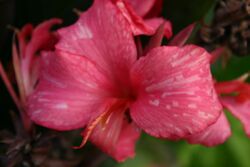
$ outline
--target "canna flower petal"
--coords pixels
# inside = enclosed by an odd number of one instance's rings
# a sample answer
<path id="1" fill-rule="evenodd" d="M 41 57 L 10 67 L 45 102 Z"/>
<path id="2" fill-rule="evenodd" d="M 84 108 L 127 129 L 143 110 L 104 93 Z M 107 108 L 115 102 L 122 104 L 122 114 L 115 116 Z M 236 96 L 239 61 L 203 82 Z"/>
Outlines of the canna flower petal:
<path id="1" fill-rule="evenodd" d="M 230 126 L 226 117 L 224 113 L 221 113 L 221 114 L 217 121 L 213 124 L 203 131 L 197 134 L 192 135 L 189 137 L 187 139 L 190 144 L 201 144 L 209 147 L 218 145 L 224 143 L 231 135 L 231 131 Z"/>
<path id="2" fill-rule="evenodd" d="M 161 15 L 162 15 L 162 11 L 163 7 L 164 3 L 163 5 L 163 0 L 156 0 L 153 6 L 147 13 L 144 17 L 145 19 L 150 18 L 157 17 Z"/>
<path id="3" fill-rule="evenodd" d="M 31 38 L 33 30 L 33 25 L 31 24 L 26 24 L 26 25 L 22 27 L 22 28 L 17 34 L 19 44 L 20 56 L 20 57 L 24 58 L 26 54 L 25 53 L 27 45 L 29 41 L 27 41 Z"/>
<path id="4" fill-rule="evenodd" d="M 25 35 L 22 33 L 23 36 L 19 36 L 19 38 L 20 40 L 21 41 L 27 41 L 28 38 L 31 38 L 29 42 L 26 46 L 25 51 L 24 57 L 32 57 L 40 50 L 49 50 L 53 49 L 55 44 L 58 40 L 57 34 L 50 31 L 50 30 L 54 25 L 63 23 L 61 19 L 54 18 L 49 20 L 48 20 L 40 24 L 34 29 L 31 28 L 30 25 L 27 25 L 27 27 L 24 27 Z M 26 31 L 30 29 L 30 31 Z M 24 39 L 21 39 L 20 38 L 22 38 Z"/>
<path id="5" fill-rule="evenodd" d="M 113 84 L 117 86 L 117 90 L 113 92 L 115 93 L 120 92 L 120 87 L 127 87 L 129 84 L 127 78 L 129 78 L 129 71 L 132 64 L 136 61 L 137 53 L 131 30 L 125 19 L 115 6 L 108 0 L 95 0 L 93 5 L 87 12 L 83 12 L 78 21 L 74 24 L 70 26 L 59 30 L 60 40 L 56 47 L 59 50 L 64 51 L 75 54 L 79 54 L 83 55 L 91 61 L 96 63 L 105 73 L 105 74 Z"/>
<path id="6" fill-rule="evenodd" d="M 174 47 L 161 47 L 151 50 L 148 54 L 137 61 L 132 69 L 131 75 L 131 79 L 137 94 L 137 100 L 131 106 L 131 116 L 137 125 L 151 135 L 164 138 L 173 139 L 183 138 L 185 136 L 199 132 L 203 130 L 216 121 L 222 109 L 214 89 L 209 64 L 210 55 L 203 49 L 196 46 L 190 45 L 182 48 Z"/>
<path id="7" fill-rule="evenodd" d="M 120 162 L 123 161 L 128 158 L 133 158 L 135 154 L 134 147 L 135 149 L 135 144 L 138 139 L 140 135 L 140 131 L 139 130 L 133 123 L 129 123 L 125 116 L 124 115 L 124 111 L 122 110 L 118 110 L 114 112 L 113 112 L 109 118 L 108 117 L 108 122 L 105 124 L 101 123 L 94 129 L 93 133 L 90 138 L 90 141 L 95 144 L 99 148 L 111 156 L 116 160 Z"/>
<path id="8" fill-rule="evenodd" d="M 134 35 L 153 35 L 161 24 L 164 23 L 165 23 L 165 34 L 167 38 L 170 38 L 172 34 L 172 27 L 170 22 L 162 18 L 160 18 L 154 17 L 143 20 L 144 19 L 137 14 L 135 9 L 130 4 L 123 0 L 113 0 L 114 2 L 114 3 L 120 11 L 129 24 L 131 28 Z"/>
<path id="9" fill-rule="evenodd" d="M 231 94 L 235 92 L 238 92 L 239 91 L 242 84 L 242 82 L 237 80 L 231 80 L 233 81 L 229 81 L 217 82 L 215 84 L 215 88 L 217 93 L 221 95 L 225 94 L 225 95 L 227 94 Z"/>
<path id="10" fill-rule="evenodd" d="M 229 110 L 234 116 L 240 120 L 244 127 L 244 129 L 249 138 L 250 136 L 250 103 L 250 99 L 243 101 L 238 101 L 237 98 L 233 97 L 221 97 L 220 99 L 223 106 Z"/>
<path id="11" fill-rule="evenodd" d="M 83 56 L 76 55 L 59 52 L 56 54 L 52 52 L 48 52 L 43 54 L 42 69 L 43 69 L 39 83 L 33 95 L 29 96 L 29 102 L 28 114 L 32 120 L 36 123 L 52 129 L 61 130 L 69 130 L 83 127 L 94 117 L 102 112 L 107 105 L 103 99 L 109 94 L 108 91 L 110 86 L 107 78 L 95 67 L 97 66 Z"/>
<path id="12" fill-rule="evenodd" d="M 115 4 L 122 14 L 129 24 L 131 28 L 134 35 L 150 35 L 154 34 L 155 30 L 144 22 L 144 21 L 134 10 L 130 4 L 123 0 L 115 0 Z"/>
<path id="13" fill-rule="evenodd" d="M 182 46 L 186 43 L 188 39 L 191 35 L 195 26 L 194 22 L 193 24 L 191 24 L 186 27 L 177 34 L 174 37 L 169 43 L 168 45 L 173 46 L 177 46 L 181 47 Z"/>

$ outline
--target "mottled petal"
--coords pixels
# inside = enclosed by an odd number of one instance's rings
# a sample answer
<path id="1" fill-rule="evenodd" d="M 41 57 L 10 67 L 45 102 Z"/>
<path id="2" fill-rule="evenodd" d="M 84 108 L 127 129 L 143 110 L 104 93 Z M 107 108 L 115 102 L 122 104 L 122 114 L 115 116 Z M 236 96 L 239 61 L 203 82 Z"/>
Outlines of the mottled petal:
<path id="1" fill-rule="evenodd" d="M 108 154 L 116 160 L 120 162 L 123 161 L 128 158 L 133 158 L 135 154 L 135 145 L 140 135 L 140 132 L 136 126 L 132 123 L 128 123 L 128 121 L 124 114 L 124 112 L 120 111 L 114 111 L 108 119 L 107 122 L 101 123 L 94 129 L 93 133 L 90 138 L 91 142 L 95 144 L 100 149 Z"/>
<path id="2" fill-rule="evenodd" d="M 118 9 L 108 0 L 96 0 L 92 6 L 87 12 L 83 12 L 80 17 L 78 21 L 74 24 L 68 27 L 60 29 L 59 32 L 61 40 L 59 42 L 56 47 L 57 49 L 76 54 L 80 54 L 85 56 L 101 68 L 105 73 L 111 82 L 118 87 L 126 87 L 128 84 L 129 70 L 131 66 L 136 60 L 136 48 L 130 27 Z"/>
<path id="3" fill-rule="evenodd" d="M 78 128 L 85 126 L 92 117 L 99 115 L 103 111 L 106 104 L 105 99 L 109 91 L 109 82 L 93 63 L 84 57 L 72 54 L 60 53 L 55 54 L 51 52 L 43 54 L 43 68 L 41 77 L 36 90 L 29 98 L 28 105 L 28 113 L 31 119 L 38 124 L 47 127 L 58 130 L 68 130 Z"/>
<path id="4" fill-rule="evenodd" d="M 250 137 L 250 100 L 243 101 L 238 101 L 237 98 L 233 97 L 221 97 L 221 102 L 225 108 L 227 108 L 234 116 L 240 120 L 244 127 L 244 129 L 247 135 Z"/>
<path id="5" fill-rule="evenodd" d="M 211 147 L 211 146 L 215 146 L 224 143 L 231 135 L 231 133 L 230 126 L 226 117 L 224 113 L 222 113 L 216 122 L 203 131 L 197 134 L 191 135 L 191 136 L 187 138 L 188 142 L 192 144 L 200 144 Z"/>
<path id="6" fill-rule="evenodd" d="M 209 62 L 210 56 L 205 50 L 196 46 L 190 45 L 182 48 L 174 47 L 160 47 L 152 50 L 146 56 L 141 58 L 132 68 L 131 77 L 132 82 L 136 91 L 136 101 L 131 106 L 131 116 L 137 125 L 151 135 L 158 137 L 173 139 L 179 138 L 202 131 L 211 124 L 215 122 L 219 115 L 221 110 L 221 107 L 214 89 L 212 78 L 210 72 L 210 66 Z"/>

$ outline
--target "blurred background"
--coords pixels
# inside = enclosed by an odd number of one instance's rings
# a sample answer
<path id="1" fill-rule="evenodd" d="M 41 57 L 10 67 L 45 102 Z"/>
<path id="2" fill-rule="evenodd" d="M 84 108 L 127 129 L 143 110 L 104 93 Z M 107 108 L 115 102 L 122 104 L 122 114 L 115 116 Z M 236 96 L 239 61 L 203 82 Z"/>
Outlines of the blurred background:
<path id="1" fill-rule="evenodd" d="M 145 134 L 143 134 L 137 144 L 136 152 L 136 156 L 133 160 L 128 160 L 124 163 L 119 164 L 101 153 L 89 144 L 81 150 L 85 156 L 89 158 L 85 166 L 116 167 L 223 167 L 225 166 L 250 167 L 250 162 L 249 158 L 250 152 L 250 140 L 245 134 L 239 121 L 230 115 L 227 111 L 227 115 L 230 121 L 233 134 L 228 141 L 221 145 L 213 148 L 207 148 L 203 146 L 195 145 L 190 145 L 183 141 L 176 142 L 164 140 L 156 139 Z M 75 8 L 84 11 L 91 5 L 91 0 L 4 0 L 0 0 L 0 58 L 7 70 L 11 71 L 11 51 L 12 31 L 6 27 L 9 25 L 20 28 L 27 23 L 31 23 L 35 25 L 47 19 L 54 17 L 58 17 L 64 20 L 64 25 L 68 25 L 76 21 L 77 15 L 71 11 Z M 175 34 L 183 28 L 193 22 L 204 22 L 208 24 L 212 22 L 214 18 L 214 10 L 218 1 L 214 0 L 194 0 L 190 1 L 182 0 L 165 0 L 163 8 L 163 16 L 171 21 L 173 25 L 173 30 Z M 224 60 L 220 60 L 212 67 L 212 71 L 216 79 L 220 80 L 228 80 L 233 79 L 245 73 L 250 71 L 250 54 L 247 53 L 243 56 L 234 51 L 231 56 L 227 61 L 225 66 Z M 0 81 L 0 130 L 4 129 L 13 130 L 13 125 L 10 116 L 9 110 L 16 110 L 15 106 L 10 97 L 2 81 Z M 201 24 L 197 27 L 197 31 L 193 34 L 193 38 L 188 41 L 191 43 L 196 43 L 202 45 L 206 45 L 209 49 L 209 44 L 200 41 L 199 37 L 199 28 L 203 28 Z M 2 156 L 4 151 L 0 149 Z M 97 154 L 102 156 L 95 156 Z"/>

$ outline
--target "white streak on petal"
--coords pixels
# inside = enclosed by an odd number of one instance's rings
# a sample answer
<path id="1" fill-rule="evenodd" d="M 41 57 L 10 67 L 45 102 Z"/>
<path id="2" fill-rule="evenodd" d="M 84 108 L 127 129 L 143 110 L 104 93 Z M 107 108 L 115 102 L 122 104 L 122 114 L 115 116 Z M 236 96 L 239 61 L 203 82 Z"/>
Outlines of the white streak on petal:
<path id="1" fill-rule="evenodd" d="M 156 100 L 149 100 L 149 104 L 153 105 L 154 106 L 159 106 L 160 102 L 158 99 L 154 99 Z"/>
<path id="2" fill-rule="evenodd" d="M 68 109 L 68 105 L 65 103 L 59 103 L 55 105 L 54 108 L 59 109 L 64 109 L 64 110 Z"/>
<path id="3" fill-rule="evenodd" d="M 75 24 L 79 24 L 78 28 L 79 27 L 78 31 L 74 31 L 77 33 L 76 38 L 86 39 L 90 39 L 94 36 L 93 35 L 91 31 L 87 26 L 82 24 L 83 23 L 76 22 L 78 23 Z"/>
<path id="4" fill-rule="evenodd" d="M 187 56 L 183 56 L 182 58 L 178 59 L 171 63 L 172 67 L 173 67 L 177 66 L 190 59 L 189 55 L 185 55 Z"/>
<path id="5" fill-rule="evenodd" d="M 172 101 L 172 106 L 177 107 L 179 107 L 179 103 L 176 101 Z"/>
<path id="6" fill-rule="evenodd" d="M 188 108 L 193 109 L 197 108 L 197 105 L 192 103 L 190 104 L 188 104 Z"/>

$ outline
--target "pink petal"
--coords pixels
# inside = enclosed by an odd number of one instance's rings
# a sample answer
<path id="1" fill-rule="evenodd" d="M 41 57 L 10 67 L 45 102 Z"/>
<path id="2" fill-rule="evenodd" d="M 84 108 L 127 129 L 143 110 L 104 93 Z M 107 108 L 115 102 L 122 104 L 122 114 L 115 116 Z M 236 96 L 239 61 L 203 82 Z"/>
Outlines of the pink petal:
<path id="1" fill-rule="evenodd" d="M 231 133 L 230 126 L 224 113 L 222 113 L 216 122 L 203 131 L 197 134 L 195 134 L 187 138 L 189 143 L 194 144 L 201 144 L 209 147 L 224 143 L 231 135 Z"/>
<path id="2" fill-rule="evenodd" d="M 155 4 L 157 0 L 126 0 L 126 3 L 127 1 L 130 5 L 131 3 L 131 5 L 137 14 L 142 17 L 146 15 L 154 5 Z"/>
<path id="3" fill-rule="evenodd" d="M 158 28 L 153 36 L 152 35 L 147 45 L 145 46 L 142 54 L 139 54 L 140 52 L 138 54 L 139 56 L 137 57 L 140 57 L 148 53 L 150 50 L 155 48 L 161 46 L 164 35 L 164 24 L 161 24 Z"/>
<path id="4" fill-rule="evenodd" d="M 225 108 L 227 108 L 234 116 L 240 120 L 244 127 L 244 129 L 247 135 L 250 137 L 250 99 L 243 102 L 239 102 L 236 97 L 221 97 L 221 102 Z"/>
<path id="5" fill-rule="evenodd" d="M 136 48 L 132 34 L 129 26 L 124 18 L 115 6 L 108 0 L 95 0 L 93 6 L 87 11 L 83 13 L 79 19 L 75 24 L 65 28 L 59 30 L 60 37 L 61 39 L 57 45 L 57 49 L 65 51 L 70 53 L 83 55 L 100 67 L 105 73 L 109 80 L 119 87 L 118 90 L 121 87 L 126 87 L 128 84 L 129 70 L 132 65 L 136 60 Z"/>
<path id="6" fill-rule="evenodd" d="M 164 22 L 166 22 L 165 27 L 165 35 L 168 39 L 172 34 L 172 30 L 171 23 L 167 21 L 162 18 L 157 18 L 147 19 L 144 21 L 134 10 L 132 6 L 129 6 L 131 5 L 125 2 L 127 1 L 121 0 L 113 0 L 117 7 L 120 11 L 129 24 L 131 28 L 134 35 L 153 35 L 161 24 Z"/>
<path id="7" fill-rule="evenodd" d="M 153 28 L 154 31 L 156 31 L 159 26 L 163 23 L 164 23 L 164 36 L 169 39 L 171 36 L 172 38 L 172 27 L 171 22 L 166 20 L 162 18 L 154 18 L 150 19 L 147 19 L 145 20 L 146 24 L 150 26 L 152 28 Z"/>
<path id="8" fill-rule="evenodd" d="M 191 35 L 195 26 L 194 22 L 193 24 L 191 24 L 182 30 L 176 35 L 174 37 L 170 42 L 169 45 L 174 46 L 183 46 Z"/>
<path id="9" fill-rule="evenodd" d="M 209 62 L 210 56 L 205 50 L 196 46 L 190 45 L 182 48 L 174 47 L 161 47 L 151 50 L 146 57 L 142 57 L 134 66 L 131 73 L 131 79 L 137 94 L 137 101 L 131 105 L 131 116 L 137 125 L 151 135 L 158 137 L 173 139 L 184 137 L 187 135 L 193 134 L 205 129 L 206 127 L 215 122 L 222 110 L 213 86 L 212 78 L 210 72 L 210 66 Z"/>
<path id="10" fill-rule="evenodd" d="M 23 82 L 22 78 L 21 67 L 20 68 L 21 64 L 21 57 L 19 56 L 17 47 L 15 42 L 15 38 L 12 43 L 12 62 L 14 69 L 15 74 L 15 78 L 17 83 L 18 90 L 21 101 L 24 102 L 26 97 L 25 94 Z"/>
<path id="11" fill-rule="evenodd" d="M 43 55 L 43 72 L 35 92 L 29 97 L 28 106 L 28 113 L 32 120 L 38 124 L 50 128 L 58 130 L 68 130 L 78 128 L 85 126 L 91 118 L 96 116 L 103 112 L 105 106 L 107 105 L 105 100 L 109 93 L 110 89 L 109 81 L 104 76 L 96 67 L 94 64 L 84 57 L 76 55 L 63 53 L 61 52 L 57 54 L 50 52 Z"/>
<path id="12" fill-rule="evenodd" d="M 32 34 L 31 34 L 31 30 L 29 32 L 30 34 L 26 33 L 25 36 L 20 37 L 19 39 L 21 41 L 25 40 L 25 38 L 31 38 L 30 42 L 27 44 L 27 48 L 25 50 L 25 54 L 22 56 L 26 57 L 30 57 L 34 56 L 35 52 L 36 52 L 43 49 L 52 48 L 57 41 L 57 37 L 51 32 L 50 31 L 51 27 L 57 24 L 61 24 L 62 21 L 59 19 L 55 18 L 46 21 L 38 25 L 32 32 Z M 30 24 L 23 28 L 25 29 L 23 31 L 27 31 L 26 28 L 31 29 Z M 20 38 L 22 38 L 24 39 L 20 39 Z"/>
<path id="13" fill-rule="evenodd" d="M 124 112 L 120 111 L 117 111 L 112 113 L 112 114 L 108 119 L 108 123 L 106 124 L 102 124 L 100 123 L 94 130 L 92 135 L 90 139 L 92 143 L 93 143 L 99 147 L 100 149 L 108 154 L 116 160 L 120 162 L 123 161 L 128 158 L 133 158 L 135 154 L 135 144 L 138 139 L 140 135 L 140 132 L 136 126 L 132 123 L 128 123 L 128 121 L 124 116 Z"/>
<path id="14" fill-rule="evenodd" d="M 163 0 L 156 0 L 154 4 L 154 5 L 146 15 L 144 18 L 146 19 L 148 18 L 152 18 L 157 17 L 161 15 L 162 15 L 163 4 Z"/>
<path id="15" fill-rule="evenodd" d="M 129 24 L 132 31 L 134 35 L 150 35 L 154 34 L 155 30 L 144 22 L 144 21 L 134 10 L 131 5 L 122 0 L 114 0 L 116 1 L 115 3 L 117 7 L 120 11 Z"/>
<path id="16" fill-rule="evenodd" d="M 48 50 L 53 48 L 58 39 L 56 35 L 52 32 L 50 31 L 51 27 L 55 25 L 56 24 L 60 24 L 62 20 L 54 18 L 56 19 L 51 19 L 40 24 L 33 30 L 31 25 L 26 25 L 18 35 L 21 61 L 21 68 L 23 84 L 26 96 L 33 92 L 34 85 L 37 81 L 38 77 L 38 73 L 40 68 L 39 63 L 40 65 L 39 59 L 41 58 L 36 57 L 38 52 L 42 50 Z M 27 42 L 27 38 L 31 38 L 29 42 Z"/>
<path id="17" fill-rule="evenodd" d="M 21 30 L 17 34 L 19 44 L 20 56 L 20 57 L 24 58 L 25 56 L 26 47 L 32 35 L 33 29 L 33 28 L 32 24 L 25 24 L 27 25 L 23 26 Z"/>
<path id="18" fill-rule="evenodd" d="M 228 94 L 232 93 L 237 92 L 239 91 L 241 86 L 242 86 L 243 82 L 236 80 L 232 80 L 232 81 L 216 82 L 215 84 L 215 88 L 218 94 Z"/>
<path id="19" fill-rule="evenodd" d="M 118 140 L 117 145 L 113 154 L 114 154 L 115 159 L 121 162 L 122 161 L 129 157 L 129 158 L 133 158 L 135 155 L 135 148 L 136 142 L 139 138 L 140 136 L 140 132 L 136 125 L 132 124 L 134 123 L 129 123 L 125 122 L 124 121 L 121 133 Z"/>

